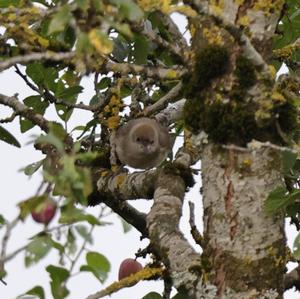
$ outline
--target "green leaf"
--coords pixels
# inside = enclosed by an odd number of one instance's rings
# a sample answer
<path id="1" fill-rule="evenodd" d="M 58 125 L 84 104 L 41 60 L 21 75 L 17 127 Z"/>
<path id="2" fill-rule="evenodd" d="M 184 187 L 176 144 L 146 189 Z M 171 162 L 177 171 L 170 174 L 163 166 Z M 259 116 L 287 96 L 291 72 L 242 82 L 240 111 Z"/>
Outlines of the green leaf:
<path id="1" fill-rule="evenodd" d="M 186 294 L 182 293 L 178 293 L 173 297 L 171 298 L 174 299 L 189 299 L 190 297 Z"/>
<path id="2" fill-rule="evenodd" d="M 18 7 L 20 2 L 20 0 L 0 0 L 0 8 L 6 8 L 11 6 L 16 7 Z"/>
<path id="3" fill-rule="evenodd" d="M 4 215 L 0 214 L 0 230 L 6 223 L 6 219 L 2 216 Z"/>
<path id="4" fill-rule="evenodd" d="M 20 148 L 21 146 L 17 139 L 9 132 L 4 128 L 1 125 L 0 127 L 0 140 L 1 140 L 9 144 Z"/>
<path id="5" fill-rule="evenodd" d="M 21 133 L 24 133 L 29 130 L 35 126 L 35 124 L 31 122 L 32 121 L 26 119 L 22 117 L 20 117 L 20 127 Z"/>
<path id="6" fill-rule="evenodd" d="M 267 199 L 266 198 L 265 209 L 266 213 L 271 214 L 280 210 L 284 209 L 295 202 L 296 199 L 297 201 L 300 197 L 300 190 L 293 190 L 295 191 L 288 193 L 285 187 L 277 187 L 276 189 L 271 192 L 270 193 Z"/>
<path id="7" fill-rule="evenodd" d="M 57 32 L 64 31 L 64 30 L 70 22 L 73 17 L 71 13 L 70 8 L 68 5 L 63 5 L 65 6 L 60 7 L 59 11 L 54 15 L 49 25 L 48 32 L 48 34 L 51 34 Z"/>
<path id="8" fill-rule="evenodd" d="M 298 233 L 297 237 L 295 239 L 293 246 L 293 253 L 296 259 L 299 260 L 300 260 L 300 233 Z"/>
<path id="9" fill-rule="evenodd" d="M 53 294 L 54 299 L 62 299 L 68 296 L 69 292 L 65 285 L 65 283 L 68 279 L 70 275 L 69 271 L 64 268 L 51 265 L 48 265 L 46 269 L 49 274 L 50 274 L 51 282 L 50 281 L 52 296 Z"/>
<path id="10" fill-rule="evenodd" d="M 137 64 L 145 64 L 147 63 L 147 59 L 150 49 L 149 41 L 143 36 L 141 35 L 135 35 L 135 37 L 133 55 Z"/>
<path id="11" fill-rule="evenodd" d="M 37 196 L 31 197 L 28 199 L 19 203 L 18 205 L 20 210 L 20 218 L 23 220 L 30 214 L 32 210 L 33 210 L 43 202 L 47 200 L 49 196 L 45 195 L 40 195 L 42 196 Z"/>
<path id="12" fill-rule="evenodd" d="M 144 299 L 161 299 L 163 298 L 159 293 L 153 292 L 151 292 L 149 293 L 143 297 L 141 298 Z"/>
<path id="13" fill-rule="evenodd" d="M 23 297 L 26 295 L 32 295 L 35 297 L 33 298 L 45 299 L 45 294 L 43 288 L 40 286 L 36 286 L 34 287 L 28 291 L 23 295 L 17 297 L 19 298 L 16 299 L 23 299 L 21 298 L 27 299 L 25 298 L 29 299 L 29 297 Z M 32 298 L 31 296 L 30 298 Z"/>
<path id="14" fill-rule="evenodd" d="M 94 275 L 99 281 L 103 283 L 107 278 L 108 277 L 108 273 L 110 270 L 110 263 L 105 256 L 97 252 L 88 252 L 86 256 L 87 265 L 85 265 L 81 266 L 80 271 L 88 271 L 94 274 Z"/>
<path id="15" fill-rule="evenodd" d="M 284 174 L 287 174 L 293 166 L 294 166 L 297 159 L 297 154 L 294 153 L 289 151 L 283 151 L 281 155 L 282 156 L 283 170 Z"/>
<path id="16" fill-rule="evenodd" d="M 88 230 L 86 226 L 81 225 L 77 225 L 76 227 L 75 225 L 75 228 L 79 235 L 86 241 L 91 244 L 93 244 L 93 240 L 92 236 Z"/>
<path id="17" fill-rule="evenodd" d="M 126 233 L 132 230 L 132 225 L 131 225 L 122 218 L 120 216 L 121 224 L 122 222 L 123 232 Z"/>
<path id="18" fill-rule="evenodd" d="M 26 74 L 38 85 L 39 85 L 43 82 L 44 78 L 45 69 L 44 67 L 41 63 L 37 62 L 33 62 L 33 63 L 28 64 L 26 68 Z"/>
<path id="19" fill-rule="evenodd" d="M 92 225 L 99 225 L 103 224 L 94 216 L 89 214 L 84 214 L 84 212 L 72 206 L 66 206 L 61 209 L 61 216 L 59 220 L 59 223 L 65 224 L 64 223 L 70 224 L 83 221 L 86 221 Z"/>
<path id="20" fill-rule="evenodd" d="M 64 88 L 63 90 L 59 90 L 54 94 L 59 98 L 63 99 L 67 98 L 71 98 L 75 96 L 79 96 L 77 95 L 82 92 L 83 88 L 82 86 L 72 86 L 68 88 Z"/>
<path id="21" fill-rule="evenodd" d="M 52 247 L 52 245 L 49 237 L 47 236 L 39 236 L 37 237 L 36 237 L 27 245 L 25 253 L 25 266 L 28 267 L 38 262 L 42 259 L 48 254 Z"/>
<path id="22" fill-rule="evenodd" d="M 49 106 L 49 103 L 47 101 L 41 100 L 43 99 L 39 96 L 30 96 L 26 98 L 25 97 L 24 102 L 27 106 L 32 108 L 35 113 L 40 113 L 38 114 L 44 115 L 45 112 L 47 107 Z"/>
<path id="23" fill-rule="evenodd" d="M 105 78 L 102 78 L 98 84 L 96 85 L 97 89 L 100 89 L 101 90 L 106 88 L 110 86 L 111 84 L 111 78 L 107 77 L 103 77 Z"/>
<path id="24" fill-rule="evenodd" d="M 29 176 L 33 175 L 42 165 L 44 161 L 44 159 L 41 160 L 28 165 L 24 168 L 24 173 Z"/>
<path id="25" fill-rule="evenodd" d="M 127 42 L 123 41 L 123 40 L 120 36 L 112 41 L 114 41 L 114 46 L 113 51 L 112 53 L 115 58 L 118 62 L 123 62 L 125 59 L 129 54 L 130 48 Z"/>
<path id="26" fill-rule="evenodd" d="M 132 0 L 113 0 L 112 2 L 118 6 L 119 7 L 119 11 L 121 15 L 129 20 L 129 21 L 136 22 L 140 21 L 143 17 L 143 12 L 137 4 Z"/>

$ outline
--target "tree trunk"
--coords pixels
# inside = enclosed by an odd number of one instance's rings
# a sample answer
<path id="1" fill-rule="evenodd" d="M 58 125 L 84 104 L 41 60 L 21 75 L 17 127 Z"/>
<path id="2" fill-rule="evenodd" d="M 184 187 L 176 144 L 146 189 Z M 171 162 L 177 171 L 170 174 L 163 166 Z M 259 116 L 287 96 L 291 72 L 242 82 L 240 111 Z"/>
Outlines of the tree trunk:
<path id="1" fill-rule="evenodd" d="M 254 151 L 242 151 L 209 145 L 204 149 L 202 164 L 204 219 L 204 236 L 205 244 L 202 259 L 202 263 L 207 273 L 206 289 L 214 290 L 215 297 L 206 296 L 205 298 L 249 299 L 254 298 L 283 298 L 283 281 L 284 269 L 286 262 L 284 258 L 285 245 L 284 224 L 283 216 L 268 216 L 264 210 L 264 203 L 270 191 L 283 184 L 281 173 L 280 153 L 271 149 L 261 148 Z"/>

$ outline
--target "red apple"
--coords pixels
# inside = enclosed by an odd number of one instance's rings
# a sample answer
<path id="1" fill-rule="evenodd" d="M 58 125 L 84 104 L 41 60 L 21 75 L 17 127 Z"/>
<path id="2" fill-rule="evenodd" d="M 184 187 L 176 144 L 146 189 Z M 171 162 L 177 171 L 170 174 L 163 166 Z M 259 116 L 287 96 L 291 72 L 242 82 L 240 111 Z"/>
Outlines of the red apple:
<path id="1" fill-rule="evenodd" d="M 133 259 L 129 258 L 127 259 L 125 259 L 120 265 L 119 270 L 119 274 L 118 276 L 119 280 L 120 280 L 133 274 L 143 269 L 143 267 L 140 263 Z"/>
<path id="2" fill-rule="evenodd" d="M 47 199 L 36 207 L 33 211 L 31 211 L 32 218 L 37 222 L 39 223 L 48 224 L 53 218 L 56 212 L 56 207 L 57 209 L 56 203 L 51 199 Z"/>

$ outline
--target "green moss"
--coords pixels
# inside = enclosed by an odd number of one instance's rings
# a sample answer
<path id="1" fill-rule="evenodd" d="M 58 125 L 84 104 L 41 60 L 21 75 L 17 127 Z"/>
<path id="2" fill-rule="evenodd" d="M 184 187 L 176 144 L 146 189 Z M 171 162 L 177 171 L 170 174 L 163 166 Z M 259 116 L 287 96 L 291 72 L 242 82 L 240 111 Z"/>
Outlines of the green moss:
<path id="1" fill-rule="evenodd" d="M 239 56 L 236 61 L 236 65 L 235 74 L 238 79 L 239 84 L 241 88 L 248 88 L 254 85 L 256 81 L 256 76 L 255 69 L 254 65 L 250 62 L 250 60 L 242 56 Z"/>
<path id="2" fill-rule="evenodd" d="M 196 53 L 194 69 L 191 76 L 190 72 L 187 77 L 185 77 L 183 81 L 186 86 L 185 91 L 185 96 L 188 97 L 192 95 L 196 92 L 200 91 L 209 85 L 212 79 L 222 75 L 226 72 L 229 64 L 229 54 L 226 48 L 214 45 L 210 45 Z"/>
<path id="3" fill-rule="evenodd" d="M 193 98 L 193 99 L 188 100 L 186 101 L 184 106 L 183 113 L 184 126 L 193 133 L 195 134 L 199 132 L 202 129 L 201 124 L 201 119 L 203 116 L 205 107 L 202 99 Z"/>
<path id="4" fill-rule="evenodd" d="M 278 116 L 278 121 L 281 129 L 287 134 L 292 133 L 299 128 L 298 119 L 298 112 L 296 106 L 290 101 L 288 101 L 282 105 L 281 106 L 276 108 L 274 112 L 279 115 Z"/>

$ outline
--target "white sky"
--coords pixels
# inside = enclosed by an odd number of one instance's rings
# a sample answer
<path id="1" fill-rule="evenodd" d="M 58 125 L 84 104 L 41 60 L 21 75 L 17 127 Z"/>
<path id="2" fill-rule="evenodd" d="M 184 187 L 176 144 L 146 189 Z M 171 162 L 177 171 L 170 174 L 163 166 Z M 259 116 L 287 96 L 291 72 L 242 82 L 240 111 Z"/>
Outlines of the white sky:
<path id="1" fill-rule="evenodd" d="M 0 174 L 1 206 L 0 211 L 8 220 L 12 220 L 18 213 L 17 203 L 33 195 L 38 188 L 41 178 L 39 174 L 29 178 L 19 171 L 23 167 L 33 162 L 40 160 L 43 156 L 30 145 L 26 145 L 34 132 L 39 133 L 39 130 L 34 129 L 23 135 L 20 133 L 18 118 L 13 123 L 4 125 L 22 144 L 21 150 L 0 141 Z M 140 242 L 140 234 L 134 230 L 124 235 L 120 221 L 117 217 L 111 216 L 104 220 L 113 222 L 114 225 L 97 228 L 94 232 L 95 241 L 93 246 L 88 247 L 105 255 L 111 262 L 112 268 L 108 279 L 103 286 L 89 273 L 80 274 L 71 279 L 67 286 L 71 294 L 68 299 L 82 299 L 91 294 L 102 289 L 117 279 L 119 263 L 126 258 L 130 257 L 134 258 L 134 254 L 140 248 L 144 248 L 147 243 L 146 241 Z M 44 267 L 50 263 L 58 266 L 57 255 L 53 251 L 49 256 L 36 266 L 25 269 L 24 264 L 24 254 L 23 252 L 5 266 L 8 273 L 6 278 L 7 286 L 0 284 L 0 299 L 12 299 L 36 285 L 42 285 L 46 291 L 46 298 L 53 298 L 50 294 L 49 277 Z M 0 93 L 8 95 L 19 93 L 21 99 L 33 94 L 19 77 L 11 70 L 0 74 Z M 115 299 L 139 299 L 151 291 L 162 292 L 163 286 L 161 282 L 154 282 L 141 282 L 136 285 L 113 294 L 110 298 Z M 42 226 L 35 223 L 29 217 L 24 224 L 17 227 L 9 243 L 8 253 L 27 243 L 29 238 L 42 229 Z M 184 211 L 185 216 L 182 221 L 181 226 L 185 232 L 189 232 L 187 200 L 193 200 L 196 205 L 196 219 L 201 220 L 202 216 L 201 198 L 199 194 L 200 178 L 197 178 L 197 183 L 186 197 Z M 87 78 L 84 84 L 85 90 L 80 99 L 87 102 L 93 93 L 91 80 Z M 90 117 L 89 112 L 81 111 L 73 114 L 71 127 Z M 151 206 L 151 201 L 134 201 L 134 206 L 143 211 L 148 211 Z M 291 245 L 296 235 L 295 228 L 288 228 L 289 245 Z M 183 17 L 176 15 L 176 22 L 180 27 L 185 32 L 185 21 Z M 285 294 L 286 299 L 298 299 L 300 295 L 290 291 Z M 0 118 L 7 117 L 9 109 L 0 106 Z M 88 208 L 91 213 L 97 214 L 98 208 Z M 55 111 L 48 111 L 46 117 L 51 118 Z M 200 248 L 195 245 L 191 237 L 187 234 L 188 239 L 194 244 L 196 251 Z M 197 223 L 198 227 L 202 229 L 202 223 Z M 145 266 L 143 259 L 138 260 Z M 51 226 L 57 221 L 57 216 Z"/>

